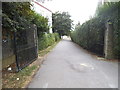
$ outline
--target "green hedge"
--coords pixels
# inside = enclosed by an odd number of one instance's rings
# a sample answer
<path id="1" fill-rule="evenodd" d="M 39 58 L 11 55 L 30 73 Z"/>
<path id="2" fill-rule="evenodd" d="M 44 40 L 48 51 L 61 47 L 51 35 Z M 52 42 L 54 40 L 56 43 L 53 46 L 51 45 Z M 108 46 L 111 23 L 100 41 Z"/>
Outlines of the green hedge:
<path id="1" fill-rule="evenodd" d="M 104 31 L 105 27 L 104 23 L 101 22 L 99 18 L 94 18 L 86 22 L 80 26 L 76 28 L 76 30 L 71 33 L 71 37 L 72 41 L 73 41 L 78 44 L 84 48 L 89 50 L 98 54 L 103 55 L 103 51 L 104 37 Z"/>
<path id="2" fill-rule="evenodd" d="M 118 12 L 118 8 L 120 8 L 120 2 L 117 3 L 109 3 L 102 6 L 98 8 L 97 13 L 96 11 L 96 16 L 87 21 L 81 25 L 77 25 L 74 31 L 72 32 L 71 33 L 71 37 L 72 41 L 73 41 L 81 46 L 86 49 L 93 52 L 98 54 L 100 55 L 104 55 L 104 36 L 106 28 L 106 25 L 105 27 L 107 20 L 111 19 L 110 20 L 112 21 L 114 28 L 114 34 L 113 32 L 114 38 L 114 52 L 113 50 L 115 57 L 116 58 L 120 58 L 120 53 L 117 52 L 120 52 L 120 29 L 118 27 L 119 25 L 118 20 L 120 20 L 120 19 Z"/>
<path id="3" fill-rule="evenodd" d="M 60 40 L 58 33 L 54 33 L 50 34 L 52 33 L 48 34 L 44 33 L 46 34 L 43 34 L 40 38 L 39 36 L 38 43 L 39 50 L 42 50 L 48 47 L 49 46 L 53 45 L 54 43 Z"/>

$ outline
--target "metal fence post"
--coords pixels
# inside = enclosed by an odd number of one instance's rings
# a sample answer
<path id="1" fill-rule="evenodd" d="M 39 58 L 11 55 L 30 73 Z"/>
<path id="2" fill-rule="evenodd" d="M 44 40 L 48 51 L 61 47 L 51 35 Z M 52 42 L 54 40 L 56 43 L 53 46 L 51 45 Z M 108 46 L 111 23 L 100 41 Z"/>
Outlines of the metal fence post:
<path id="1" fill-rule="evenodd" d="M 17 46 L 16 41 L 16 32 L 14 30 L 14 41 L 13 39 L 14 45 L 14 51 L 16 62 L 17 72 L 20 70 L 17 57 L 17 48 L 16 44 Z"/>

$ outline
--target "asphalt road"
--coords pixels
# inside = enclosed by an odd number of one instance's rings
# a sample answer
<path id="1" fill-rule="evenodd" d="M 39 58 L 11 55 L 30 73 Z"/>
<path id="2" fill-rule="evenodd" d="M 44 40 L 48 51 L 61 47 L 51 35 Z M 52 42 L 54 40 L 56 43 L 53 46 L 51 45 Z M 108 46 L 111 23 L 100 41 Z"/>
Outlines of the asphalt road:
<path id="1" fill-rule="evenodd" d="M 58 44 L 48 55 L 43 63 L 41 67 L 37 73 L 34 77 L 32 81 L 29 85 L 28 88 L 118 88 L 118 63 L 116 62 L 111 62 L 98 60 L 90 54 L 74 43 L 69 40 L 63 40 L 58 43 Z"/>

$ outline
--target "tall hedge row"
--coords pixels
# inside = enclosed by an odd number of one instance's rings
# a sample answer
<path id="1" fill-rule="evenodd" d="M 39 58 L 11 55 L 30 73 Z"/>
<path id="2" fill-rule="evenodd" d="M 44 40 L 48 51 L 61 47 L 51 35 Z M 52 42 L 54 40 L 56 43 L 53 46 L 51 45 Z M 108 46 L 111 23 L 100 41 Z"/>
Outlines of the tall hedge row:
<path id="1" fill-rule="evenodd" d="M 88 49 L 88 50 L 103 56 L 104 54 L 104 38 L 106 27 L 106 22 L 109 20 L 111 20 L 113 24 L 114 28 L 114 34 L 113 32 L 114 38 L 114 52 L 115 58 L 120 58 L 120 30 L 118 23 L 120 19 L 118 12 L 120 4 L 120 2 L 115 2 L 117 3 L 106 3 L 103 5 L 98 7 L 96 12 L 96 16 L 87 21 L 81 25 L 77 25 L 74 31 L 72 32 L 71 33 L 71 39 L 76 43 L 83 47 L 83 48 Z"/>

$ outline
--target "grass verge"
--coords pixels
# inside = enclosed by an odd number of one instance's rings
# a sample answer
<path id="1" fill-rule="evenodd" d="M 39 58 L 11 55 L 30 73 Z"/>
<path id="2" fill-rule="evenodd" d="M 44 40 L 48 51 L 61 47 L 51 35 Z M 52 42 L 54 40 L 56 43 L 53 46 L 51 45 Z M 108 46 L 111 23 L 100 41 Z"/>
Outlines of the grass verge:
<path id="1" fill-rule="evenodd" d="M 45 49 L 41 51 L 39 51 L 39 55 L 38 59 L 33 62 L 33 63 L 26 67 L 22 70 L 17 73 L 8 73 L 10 72 L 4 73 L 2 75 L 2 88 L 26 88 L 29 83 L 32 79 L 33 77 L 40 67 L 40 66 L 42 63 L 43 59 L 47 54 L 48 53 L 56 46 L 59 41 L 57 42 Z"/>

